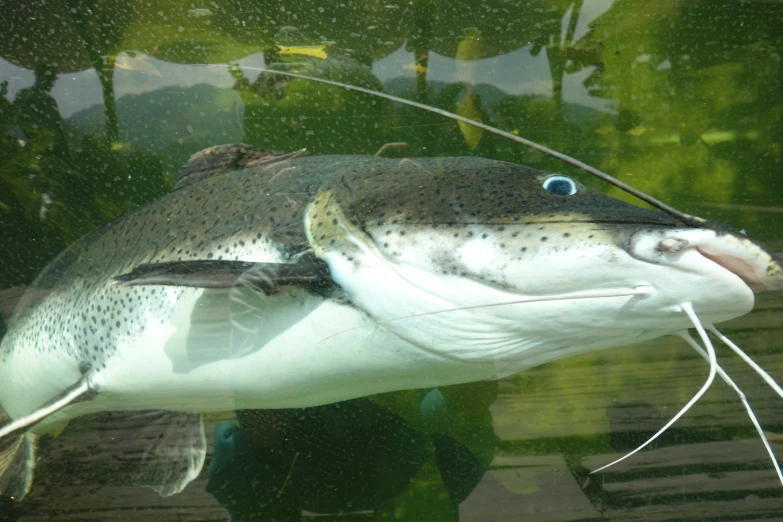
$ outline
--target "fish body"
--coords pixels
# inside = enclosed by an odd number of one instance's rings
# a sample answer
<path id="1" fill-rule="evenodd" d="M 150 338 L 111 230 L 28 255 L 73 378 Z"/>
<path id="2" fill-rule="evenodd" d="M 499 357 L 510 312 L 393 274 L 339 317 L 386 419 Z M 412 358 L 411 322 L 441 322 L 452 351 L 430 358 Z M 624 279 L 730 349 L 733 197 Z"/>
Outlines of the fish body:
<path id="1" fill-rule="evenodd" d="M 753 308 L 754 289 L 781 288 L 781 269 L 774 255 L 739 233 L 721 225 L 692 228 L 663 212 L 643 209 L 595 192 L 567 178 L 504 162 L 475 158 L 396 159 L 358 156 L 297 157 L 201 179 L 121 216 L 75 243 L 42 272 L 19 307 L 0 349 L 0 404 L 13 420 L 28 416 L 82 379 L 96 393 L 51 415 L 40 426 L 96 411 L 157 409 L 196 412 L 254 408 L 284 408 L 314 406 L 382 392 L 500 378 L 537 365 L 584 352 L 637 342 L 685 330 L 692 324 L 679 305 L 689 301 L 704 322 L 715 323 L 743 315 Z M 121 278 L 143 267 L 164 266 L 175 280 L 177 268 L 208 262 L 211 267 L 240 261 L 260 267 L 231 288 L 213 288 L 208 284 L 122 284 Z M 328 274 L 327 281 L 275 284 L 281 271 L 314 268 Z M 244 280 L 271 281 L 268 293 Z"/>

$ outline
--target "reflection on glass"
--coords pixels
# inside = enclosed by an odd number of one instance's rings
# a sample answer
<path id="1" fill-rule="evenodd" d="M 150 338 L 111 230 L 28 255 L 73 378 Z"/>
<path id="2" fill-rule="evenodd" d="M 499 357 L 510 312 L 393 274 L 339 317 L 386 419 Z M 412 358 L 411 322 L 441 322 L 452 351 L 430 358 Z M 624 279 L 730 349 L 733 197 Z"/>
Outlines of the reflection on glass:
<path id="1" fill-rule="evenodd" d="M 394 103 L 334 87 L 260 73 L 258 67 L 273 67 L 379 90 L 455 112 L 567 152 L 681 209 L 731 224 L 778 250 L 780 135 L 780 6 L 764 2 L 719 6 L 696 2 L 648 3 L 621 1 L 486 3 L 246 3 L 149 5 L 118 0 L 6 6 L 0 19 L 0 62 L 0 253 L 3 329 L 24 289 L 56 255 L 91 230 L 174 189 L 190 156 L 215 145 L 246 143 L 285 155 L 305 148 L 309 156 L 374 154 L 386 144 L 405 143 L 410 157 L 481 156 L 573 176 L 616 197 L 627 198 L 547 158 L 486 133 Z M 134 417 L 91 414 L 51 428 L 41 436 L 34 485 L 22 504 L 0 496 L 0 515 L 11 517 L 86 516 L 99 506 L 110 519 L 153 508 L 170 517 L 294 520 L 319 514 L 333 520 L 635 520 L 775 518 L 783 512 L 779 485 L 754 429 L 733 392 L 719 382 L 696 407 L 645 451 L 599 474 L 589 473 L 643 443 L 697 391 L 708 368 L 681 340 L 666 338 L 552 362 L 500 380 L 389 393 L 310 408 L 245 410 L 239 397 L 235 408 L 205 416 L 204 470 L 182 493 L 161 499 L 150 487 L 171 462 L 198 458 L 174 444 L 151 450 L 157 418 L 171 426 L 172 417 L 152 411 Z M 778 360 L 778 296 L 759 293 L 755 312 L 728 324 L 731 336 L 774 376 Z M 732 355 L 719 350 L 720 363 L 744 390 L 778 455 L 781 400 Z M 177 355 L 178 368 L 199 368 L 226 354 L 210 352 L 207 343 Z M 200 425 L 187 415 L 176 418 L 181 428 L 171 440 L 200 439 Z M 278 196 L 279 202 L 301 212 L 307 201 L 300 193 Z M 209 214 L 208 198 L 186 210 Z M 207 179 L 226 165 L 206 162 Z M 215 315 L 205 299 L 202 318 Z M 210 304 L 227 305 L 225 295 Z"/>

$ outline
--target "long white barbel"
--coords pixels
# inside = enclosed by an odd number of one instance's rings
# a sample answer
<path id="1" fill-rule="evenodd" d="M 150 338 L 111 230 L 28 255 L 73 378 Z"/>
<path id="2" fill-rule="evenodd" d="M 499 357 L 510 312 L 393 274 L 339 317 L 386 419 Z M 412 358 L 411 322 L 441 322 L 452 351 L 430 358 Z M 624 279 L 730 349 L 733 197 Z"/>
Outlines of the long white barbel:
<path id="1" fill-rule="evenodd" d="M 526 297 L 521 299 L 453 308 L 448 308 L 395 317 L 381 320 L 374 320 L 368 323 L 336 332 L 320 340 L 319 344 L 336 336 L 368 326 L 383 324 L 426 316 L 459 311 L 480 309 L 521 304 L 602 298 L 629 297 L 648 295 L 652 292 L 652 287 L 645 285 L 640 285 L 631 290 L 620 290 L 588 291 L 562 295 Z"/>
<path id="2" fill-rule="evenodd" d="M 708 325 L 708 329 L 715 335 L 725 344 L 728 346 L 750 366 L 755 372 L 761 376 L 764 380 L 777 394 L 783 398 L 783 390 L 777 383 L 767 372 L 751 359 L 748 355 L 729 339 L 716 329 L 714 325 Z"/>
<path id="3" fill-rule="evenodd" d="M 590 474 L 596 473 L 616 464 L 628 458 L 647 446 L 651 443 L 667 430 L 693 406 L 704 395 L 711 385 L 717 372 L 718 365 L 714 348 L 711 342 L 694 311 L 690 302 L 686 302 L 679 305 L 689 318 L 698 332 L 707 349 L 708 357 L 710 364 L 710 371 L 707 379 L 700 389 L 682 409 L 667 423 L 645 442 L 635 449 L 622 457 L 615 460 L 597 469 L 590 472 Z"/>
<path id="4" fill-rule="evenodd" d="M 743 405 L 750 419 L 758 433 L 773 464 L 781 484 L 783 484 L 783 474 L 774 453 L 762 428 L 745 395 L 739 387 L 718 364 L 717 372 L 719 376 L 735 391 Z M 709 361 L 709 355 L 687 332 L 680 335 L 689 344 L 703 357 Z M 708 325 L 708 329 L 715 331 L 714 325 Z"/>

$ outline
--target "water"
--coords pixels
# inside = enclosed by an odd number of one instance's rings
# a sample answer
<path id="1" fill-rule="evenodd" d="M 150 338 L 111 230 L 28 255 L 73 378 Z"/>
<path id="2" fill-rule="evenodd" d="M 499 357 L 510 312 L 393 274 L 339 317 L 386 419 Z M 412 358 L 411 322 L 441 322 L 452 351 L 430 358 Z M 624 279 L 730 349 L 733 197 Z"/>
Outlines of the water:
<path id="1" fill-rule="evenodd" d="M 170 189 L 187 156 L 209 145 L 241 141 L 284 151 L 306 148 L 313 154 L 372 154 L 387 142 L 407 142 L 415 156 L 480 155 L 571 174 L 620 198 L 625 196 L 532 151 L 487 134 L 460 128 L 455 122 L 360 94 L 303 81 L 261 76 L 251 67 L 274 66 L 393 93 L 475 118 L 571 154 L 683 210 L 730 223 L 774 247 L 779 244 L 781 177 L 783 7 L 775 3 L 653 2 L 410 2 L 152 3 L 97 0 L 89 3 L 8 3 L 0 6 L 1 155 L 0 184 L 0 288 L 26 284 L 57 252 L 95 226 Z M 498 382 L 396 393 L 310 410 L 213 415 L 208 420 L 225 442 L 212 459 L 225 467 L 207 470 L 181 494 L 163 500 L 150 490 L 133 487 L 128 466 L 111 454 L 104 434 L 120 437 L 106 418 L 80 418 L 42 446 L 34 490 L 22 505 L 0 500 L 0 520 L 226 520 L 295 520 L 318 513 L 326 520 L 716 520 L 783 519 L 782 490 L 737 398 L 720 383 L 652 448 L 605 472 L 588 474 L 643 441 L 685 403 L 706 377 L 707 366 L 680 341 L 668 338 L 559 361 Z M 761 295 L 754 312 L 727 325 L 724 330 L 774 375 L 780 369 L 780 295 Z M 778 454 L 782 456 L 783 404 L 733 356 L 720 352 L 721 363 L 745 390 Z M 236 63 L 235 70 L 204 65 L 210 63 Z"/>

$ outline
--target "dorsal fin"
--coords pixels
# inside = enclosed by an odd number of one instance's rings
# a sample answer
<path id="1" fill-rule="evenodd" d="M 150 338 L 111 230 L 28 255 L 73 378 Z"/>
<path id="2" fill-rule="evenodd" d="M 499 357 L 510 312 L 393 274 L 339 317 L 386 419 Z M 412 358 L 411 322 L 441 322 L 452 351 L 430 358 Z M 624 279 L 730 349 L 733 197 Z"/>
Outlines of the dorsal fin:
<path id="1" fill-rule="evenodd" d="M 183 165 L 178 182 L 174 189 L 183 187 L 209 177 L 231 171 L 243 169 L 251 162 L 265 158 L 283 155 L 282 152 L 266 149 L 243 143 L 218 145 L 204 149 L 192 155 L 188 161 Z"/>
<path id="2" fill-rule="evenodd" d="M 188 161 L 183 165 L 178 182 L 173 189 L 178 189 L 210 177 L 258 165 L 273 163 L 304 155 L 307 151 L 304 149 L 288 153 L 263 148 L 243 143 L 218 145 L 204 149 L 192 155 Z"/>

